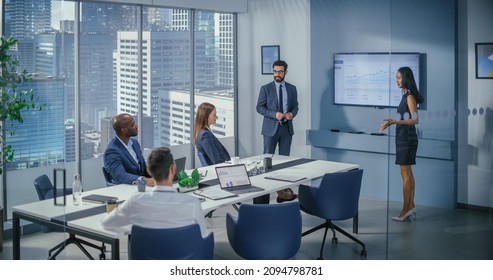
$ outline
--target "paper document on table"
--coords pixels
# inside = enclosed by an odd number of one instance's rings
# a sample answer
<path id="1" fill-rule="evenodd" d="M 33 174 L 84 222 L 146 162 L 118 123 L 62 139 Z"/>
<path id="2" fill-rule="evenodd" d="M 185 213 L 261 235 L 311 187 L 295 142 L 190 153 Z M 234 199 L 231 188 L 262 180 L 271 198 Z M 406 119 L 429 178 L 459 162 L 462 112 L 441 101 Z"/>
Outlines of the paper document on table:
<path id="1" fill-rule="evenodd" d="M 277 180 L 291 182 L 295 182 L 307 179 L 307 177 L 304 177 L 300 175 L 296 175 L 283 173 L 272 173 L 274 174 L 270 174 L 264 178 L 268 179 Z"/>
<path id="2" fill-rule="evenodd" d="M 205 188 L 194 191 L 194 195 L 195 194 L 214 200 L 223 199 L 225 198 L 237 196 L 236 194 L 216 188 L 212 187 L 207 187 L 209 188 Z"/>

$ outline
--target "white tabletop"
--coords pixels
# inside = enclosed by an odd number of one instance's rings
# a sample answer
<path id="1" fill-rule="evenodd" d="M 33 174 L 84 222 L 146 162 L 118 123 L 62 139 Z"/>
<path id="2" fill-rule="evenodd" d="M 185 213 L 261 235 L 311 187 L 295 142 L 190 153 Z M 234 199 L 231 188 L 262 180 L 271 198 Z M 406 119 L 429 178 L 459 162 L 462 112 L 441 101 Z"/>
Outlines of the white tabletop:
<path id="1" fill-rule="evenodd" d="M 241 194 L 237 196 L 218 200 L 207 199 L 201 203 L 204 214 L 212 210 L 240 202 L 244 202 L 263 195 L 272 193 L 285 188 L 295 187 L 302 183 L 322 177 L 326 173 L 332 173 L 350 170 L 359 167 L 358 165 L 320 160 L 316 160 L 283 169 L 251 177 L 251 184 L 265 189 L 259 192 Z M 86 202 L 79 206 L 74 206 L 72 202 L 72 198 L 70 194 L 67 198 L 67 206 L 55 206 L 52 199 L 12 207 L 14 211 L 30 215 L 43 219 L 49 220 L 54 217 L 72 213 L 79 211 L 101 206 L 101 204 L 90 203 Z M 103 213 L 66 222 L 68 226 L 115 238 L 119 238 L 130 231 L 130 227 L 126 228 L 123 233 L 104 230 L 101 225 L 101 218 L 108 214 Z M 88 192 L 84 192 L 84 196 L 90 194 L 98 194 L 118 197 L 118 200 L 125 200 L 137 193 L 137 186 L 123 184 L 97 189 Z M 273 173 L 283 173 L 305 177 L 306 179 L 296 182 L 290 182 L 266 179 L 265 177 Z M 216 179 L 215 165 L 199 168 L 200 173 L 204 174 L 207 171 L 204 181 Z M 299 158 L 275 155 L 271 158 L 274 166 L 286 162 L 299 159 Z M 262 161 L 264 157 L 272 155 L 261 155 L 244 159 L 241 162 Z M 201 197 L 190 192 L 185 194 Z M 219 188 L 219 185 L 215 185 L 210 188 Z M 147 191 L 150 191 L 150 187 L 147 187 Z"/>
<path id="2" fill-rule="evenodd" d="M 302 183 L 322 177 L 326 173 L 331 173 L 351 170 L 358 167 L 359 165 L 319 160 L 309 162 L 273 172 L 284 173 L 306 177 L 304 180 L 296 182 L 290 182 L 266 179 L 265 178 L 270 173 L 261 174 L 250 178 L 253 185 L 263 188 L 265 190 L 260 192 L 247 193 L 228 198 L 216 200 L 207 199 L 201 204 L 205 215 L 212 210 L 240 202 L 249 201 L 253 198 L 272 193 L 285 188 L 295 187 Z M 123 233 L 118 233 L 102 229 L 100 221 L 107 213 L 91 216 L 85 218 L 69 221 L 67 225 L 77 228 L 86 230 L 108 236 L 118 238 L 130 232 L 130 227 L 125 228 Z M 216 179 L 215 166 L 209 166 L 201 169 L 200 172 L 203 173 L 204 169 L 208 170 L 206 180 Z M 299 158 L 279 156 L 275 155 L 273 159 L 273 165 L 297 159 Z M 257 160 L 264 159 L 262 155 L 244 160 Z M 185 194 L 194 196 L 198 198 L 201 197 L 190 192 Z M 210 188 L 219 188 L 219 185 L 215 185 Z"/>

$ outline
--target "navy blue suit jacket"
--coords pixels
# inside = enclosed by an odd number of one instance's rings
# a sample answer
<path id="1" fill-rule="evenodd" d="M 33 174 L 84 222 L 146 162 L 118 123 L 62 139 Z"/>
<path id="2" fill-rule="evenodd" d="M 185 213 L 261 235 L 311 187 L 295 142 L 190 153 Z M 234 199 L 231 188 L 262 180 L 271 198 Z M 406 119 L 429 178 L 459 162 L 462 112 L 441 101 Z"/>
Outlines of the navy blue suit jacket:
<path id="1" fill-rule="evenodd" d="M 276 84 L 273 80 L 272 82 L 265 85 L 261 87 L 256 107 L 258 113 L 264 116 L 263 120 L 262 129 L 262 135 L 270 137 L 274 136 L 277 130 L 278 126 L 278 120 L 276 120 L 276 114 L 279 110 L 279 103 L 276 86 Z M 287 112 L 291 112 L 293 114 L 293 118 L 297 115 L 298 111 L 297 90 L 295 86 L 286 82 L 285 83 L 285 89 L 287 93 L 288 100 L 287 101 Z M 292 121 L 288 121 L 289 131 L 292 136 L 294 133 L 293 125 Z"/>
<path id="2" fill-rule="evenodd" d="M 196 148 L 198 152 L 204 154 L 206 160 L 209 165 L 220 163 L 231 160 L 230 156 L 227 150 L 212 132 L 208 128 L 203 128 L 199 133 L 196 140 Z"/>
<path id="3" fill-rule="evenodd" d="M 131 184 L 140 177 L 143 176 L 150 177 L 148 173 L 147 173 L 145 160 L 142 154 L 140 145 L 137 140 L 132 138 L 133 148 L 139 161 L 139 164 L 135 161 L 120 140 L 115 136 L 110 142 L 107 147 L 104 154 L 104 166 L 113 178 L 113 183 L 120 184 Z"/>

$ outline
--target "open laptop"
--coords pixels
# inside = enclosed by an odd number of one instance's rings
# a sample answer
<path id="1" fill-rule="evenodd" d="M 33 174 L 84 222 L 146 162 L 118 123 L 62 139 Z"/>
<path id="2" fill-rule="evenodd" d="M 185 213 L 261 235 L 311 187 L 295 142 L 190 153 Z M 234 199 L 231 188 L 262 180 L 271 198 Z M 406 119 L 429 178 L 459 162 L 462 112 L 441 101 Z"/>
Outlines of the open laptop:
<path id="1" fill-rule="evenodd" d="M 175 159 L 176 171 L 175 175 L 174 176 L 173 181 L 177 181 L 178 179 L 178 173 L 183 170 L 185 170 L 186 161 L 186 157 L 182 157 L 182 158 Z"/>
<path id="2" fill-rule="evenodd" d="M 217 166 L 216 171 L 219 183 L 221 189 L 236 194 L 241 194 L 245 193 L 263 191 L 264 189 L 256 186 L 252 186 L 246 168 L 244 164 L 239 164 L 237 165 L 231 165 Z"/>

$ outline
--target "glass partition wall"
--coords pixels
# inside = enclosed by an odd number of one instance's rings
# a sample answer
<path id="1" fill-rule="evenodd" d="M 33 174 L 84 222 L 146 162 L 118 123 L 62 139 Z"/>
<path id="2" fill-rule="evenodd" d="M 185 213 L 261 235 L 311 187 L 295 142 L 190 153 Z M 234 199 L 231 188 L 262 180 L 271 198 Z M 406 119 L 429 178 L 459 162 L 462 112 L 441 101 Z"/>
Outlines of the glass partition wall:
<path id="1" fill-rule="evenodd" d="M 311 104 L 300 103 L 300 114 L 310 115 L 312 127 L 306 127 L 312 158 L 358 164 L 364 171 L 360 200 L 358 238 L 366 243 L 367 259 L 492 259 L 492 164 L 492 87 L 489 79 L 475 77 L 477 55 L 474 44 L 491 41 L 483 30 L 491 20 L 491 1 L 443 0 L 402 1 L 386 0 L 358 1 L 310 0 L 310 38 L 306 51 L 311 53 L 310 89 L 299 88 L 300 95 L 309 92 Z M 53 168 L 66 169 L 68 187 L 75 173 L 80 172 L 85 191 L 106 186 L 101 170 L 104 149 L 114 135 L 110 119 L 118 113 L 127 112 L 135 115 L 139 126 L 139 140 L 146 154 L 155 147 L 170 146 L 175 157 L 187 157 L 187 169 L 200 166 L 193 143 L 195 109 L 204 101 L 216 105 L 218 120 L 213 130 L 232 154 L 236 149 L 237 123 L 251 128 L 251 118 L 237 120 L 238 97 L 237 74 L 254 82 L 255 94 L 263 81 L 250 71 L 260 68 L 249 64 L 238 74 L 236 36 L 253 39 L 242 50 L 267 44 L 257 33 L 264 30 L 241 28 L 254 35 L 236 34 L 236 14 L 209 11 L 91 1 L 25 0 L 5 0 L 3 10 L 3 34 L 16 36 L 19 41 L 12 53 L 19 61 L 19 66 L 33 74 L 33 80 L 23 86 L 37 92 L 42 102 L 47 104 L 46 110 L 26 113 L 23 124 L 16 125 L 16 133 L 6 138 L 16 151 L 13 161 L 4 166 L 2 204 L 6 220 L 12 219 L 12 207 L 39 200 L 33 185 L 34 178 L 45 173 L 53 180 Z M 400 53 L 419 53 L 419 68 L 413 68 L 415 77 L 419 79 L 418 87 L 425 100 L 418 108 L 419 122 L 416 126 L 418 145 L 416 164 L 412 165 L 415 209 L 411 221 L 399 222 L 391 219 L 401 212 L 404 202 L 402 170 L 396 163 L 396 126 L 392 125 L 383 136 L 375 135 L 384 119 L 400 119 L 394 106 L 357 106 L 334 104 L 334 67 L 331 61 L 335 53 L 381 53 L 390 55 Z M 377 89 L 389 93 L 396 88 L 397 67 L 390 61 L 378 64 L 370 63 L 355 78 L 381 75 Z M 339 244 L 331 246 L 329 240 L 324 253 L 326 259 L 360 259 L 358 245 L 339 235 Z M 295 35 L 279 38 L 270 33 L 268 42 L 281 42 L 282 58 L 289 61 L 292 81 L 300 58 Z M 251 0 L 249 8 L 249 18 L 283 30 L 269 11 L 276 12 L 265 0 Z M 302 239 L 302 258 L 317 258 L 320 234 L 313 243 Z M 295 16 L 300 12 L 298 0 L 281 1 L 286 15 Z M 40 226 L 23 224 L 24 233 L 40 231 Z M 369 92 L 376 85 L 364 80 L 360 88 Z M 45 247 L 31 258 L 46 259 Z M 337 223 L 350 232 L 353 224 L 349 221 Z M 324 137 L 311 137 L 313 130 Z M 53 243 L 63 240 L 66 236 L 60 235 Z M 340 132 L 328 132 L 336 127 Z M 360 135 L 349 131 L 364 131 Z"/>
<path id="2" fill-rule="evenodd" d="M 417 114 L 397 114 L 397 108 L 389 109 L 388 116 L 393 120 L 405 119 L 401 123 L 411 118 L 420 121 L 413 126 L 407 125 L 393 125 L 389 128 L 388 165 L 388 200 L 387 259 L 461 259 L 462 257 L 456 243 L 460 243 L 462 238 L 453 232 L 455 225 L 467 226 L 466 222 L 456 218 L 457 198 L 457 158 L 454 149 L 457 145 L 457 77 L 456 44 L 458 40 L 456 29 L 458 23 L 455 4 L 442 1 L 421 2 L 412 5 L 399 1 L 389 1 L 389 45 L 391 53 L 408 52 L 419 52 L 419 63 L 415 65 L 400 65 L 390 68 L 391 76 L 391 85 L 395 87 L 400 83 L 399 77 L 411 79 L 405 74 L 406 68 L 398 72 L 400 66 L 407 66 L 411 68 L 419 91 L 425 101 L 417 105 Z M 412 147 L 417 140 L 418 146 L 414 164 Z M 407 102 L 408 108 L 412 108 L 412 98 L 404 98 Z M 440 11 L 440 17 L 435 19 L 428 16 Z M 394 217 L 410 215 L 402 222 Z M 399 90 L 404 94 L 403 85 Z M 403 147 L 402 142 L 407 142 Z"/>
<path id="3" fill-rule="evenodd" d="M 22 111 L 23 123 L 5 121 L 6 126 L 13 126 L 14 134 L 4 134 L 7 145 L 11 145 L 15 152 L 13 159 L 2 167 L 2 203 L 5 221 L 12 219 L 12 207 L 44 199 L 45 193 L 35 188 L 34 181 L 44 175 L 48 176 L 48 182 L 39 185 L 50 191 L 50 183 L 60 188 L 65 186 L 71 189 L 75 167 L 75 145 L 74 98 L 75 94 L 74 79 L 75 71 L 74 30 L 75 6 L 72 4 L 60 10 L 60 1 L 45 0 L 39 1 L 35 0 L 23 1 L 8 0 L 3 2 L 2 33 L 6 38 L 13 36 L 18 42 L 9 52 L 12 57 L 18 60 L 17 71 L 26 70 L 33 78 L 29 81 L 21 84 L 16 90 L 33 90 L 39 104 L 45 104 L 43 110 Z M 41 231 L 50 235 L 50 241 L 44 244 L 35 243 L 33 252 L 37 252 L 36 248 L 42 247 L 41 253 L 32 255 L 27 258 L 42 259 L 48 257 L 48 249 L 63 241 L 66 237 L 63 232 L 53 232 L 47 228 L 21 221 L 22 232 L 26 234 Z M 12 234 L 10 223 L 6 223 L 5 239 Z M 62 204 L 60 214 L 64 211 L 63 200 L 58 200 L 57 204 Z M 53 19 L 71 19 L 71 21 L 62 21 Z M 67 203 L 72 204 L 71 198 Z"/>
<path id="4" fill-rule="evenodd" d="M 74 174 L 80 173 L 85 191 L 105 187 L 105 181 L 102 172 L 104 150 L 115 134 L 112 125 L 112 117 L 123 112 L 133 114 L 139 126 L 138 138 L 146 157 L 154 147 L 169 146 L 175 158 L 186 157 L 186 169 L 200 167 L 199 162 L 195 160 L 195 150 L 192 142 L 196 100 L 213 102 L 219 107 L 218 137 L 234 137 L 234 69 L 232 24 L 235 15 L 206 11 L 89 1 L 27 1 L 7 0 L 4 11 L 4 35 L 14 35 L 19 41 L 13 54 L 19 61 L 19 65 L 33 75 L 33 80 L 23 86 L 34 91 L 47 106 L 46 110 L 25 113 L 24 124 L 16 125 L 16 135 L 7 135 L 7 141 L 16 151 L 14 159 L 6 165 L 4 195 L 5 219 L 12 219 L 12 206 L 39 201 L 32 182 L 38 175 L 45 174 L 53 181 L 53 168 L 66 169 L 66 185 L 71 188 Z M 25 233 L 38 231 L 40 226 L 23 227 Z M 234 152 L 234 140 L 227 148 Z M 42 255 L 31 258 L 46 258 Z M 65 237 L 61 233 L 59 242 Z"/>
<path id="5" fill-rule="evenodd" d="M 490 113 L 492 105 L 490 80 L 475 76 L 477 64 L 492 53 L 476 53 L 475 43 L 491 41 L 491 36 L 485 24 L 492 22 L 489 16 L 493 9 L 490 1 L 415 1 L 411 4 L 405 1 L 339 1 L 311 0 L 310 5 L 311 28 L 312 118 L 312 157 L 330 160 L 357 163 L 364 171 L 360 202 L 358 237 L 367 242 L 368 259 L 493 259 L 493 251 L 489 249 L 493 245 L 491 210 L 493 205 L 492 188 L 492 161 Z M 418 144 L 416 164 L 412 166 L 413 177 L 402 175 L 402 168 L 396 161 L 396 125 L 387 129 L 384 136 L 374 135 L 384 119 L 400 120 L 396 107 L 378 106 L 361 106 L 362 100 L 353 100 L 358 97 L 366 99 L 390 93 L 392 87 L 396 88 L 396 72 L 400 66 L 411 66 L 425 101 L 418 107 L 419 122 L 416 126 Z M 363 66 L 345 70 L 346 94 L 345 106 L 334 101 L 336 72 L 340 70 L 341 61 L 333 61 L 333 55 L 340 53 L 382 53 L 390 55 L 401 53 L 419 53 L 419 69 L 410 65 L 395 66 L 392 62 L 378 64 L 374 61 L 366 61 Z M 414 185 L 413 197 L 416 213 L 412 215 L 413 221 L 398 222 L 391 219 L 403 210 L 404 200 L 403 190 Z M 348 249 L 343 258 L 358 259 L 358 246 L 350 241 L 342 247 L 340 238 L 336 250 L 327 250 L 326 256 L 340 258 L 343 248 Z"/>

